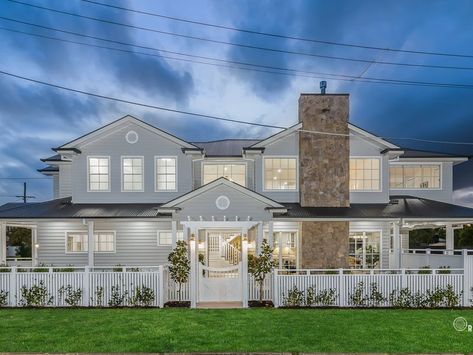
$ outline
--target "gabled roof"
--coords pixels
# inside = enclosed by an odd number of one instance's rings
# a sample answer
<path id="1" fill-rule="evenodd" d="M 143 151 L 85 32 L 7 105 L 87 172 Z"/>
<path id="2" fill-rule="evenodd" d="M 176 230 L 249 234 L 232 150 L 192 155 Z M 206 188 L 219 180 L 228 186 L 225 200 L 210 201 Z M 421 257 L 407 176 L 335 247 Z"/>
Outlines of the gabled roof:
<path id="1" fill-rule="evenodd" d="M 176 208 L 180 204 L 186 201 L 202 194 L 218 186 L 223 185 L 236 190 L 243 194 L 253 198 L 262 202 L 266 204 L 271 208 L 279 209 L 284 207 L 284 206 L 273 200 L 251 190 L 243 186 L 236 183 L 230 181 L 224 177 L 221 177 L 188 193 L 168 202 L 164 204 L 159 208 L 164 209 L 169 209 Z"/>
<path id="2" fill-rule="evenodd" d="M 294 125 L 277 133 L 257 142 L 252 145 L 249 145 L 248 148 L 263 148 L 270 144 L 274 143 L 276 141 L 296 132 L 302 128 L 302 123 L 298 123 Z"/>
<path id="3" fill-rule="evenodd" d="M 352 134 L 362 137 L 378 146 L 391 149 L 397 149 L 400 147 L 390 142 L 385 139 L 378 137 L 375 135 L 357 126 L 352 123 L 348 123 L 349 130 L 353 132 Z"/>
<path id="4" fill-rule="evenodd" d="M 75 149 L 79 146 L 86 141 L 94 138 L 99 136 L 104 132 L 110 131 L 119 126 L 125 123 L 133 123 L 138 125 L 145 129 L 146 129 L 163 137 L 168 139 L 185 148 L 199 148 L 194 145 L 152 125 L 130 115 L 128 115 L 119 119 L 97 129 L 52 150 L 59 151 L 63 151 L 68 150 Z"/>

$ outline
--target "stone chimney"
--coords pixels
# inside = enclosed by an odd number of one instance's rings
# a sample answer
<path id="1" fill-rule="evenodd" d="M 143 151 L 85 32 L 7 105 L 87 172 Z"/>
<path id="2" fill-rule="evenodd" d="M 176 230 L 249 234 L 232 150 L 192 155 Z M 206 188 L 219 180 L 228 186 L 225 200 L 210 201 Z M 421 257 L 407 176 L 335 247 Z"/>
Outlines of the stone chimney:
<path id="1" fill-rule="evenodd" d="M 349 207 L 349 140 L 347 136 L 322 135 L 314 133 L 299 132 L 299 151 L 300 161 L 299 178 L 300 204 L 304 207 Z M 301 94 L 299 101 L 299 120 L 302 124 L 302 130 L 305 130 L 348 135 L 349 94 Z"/>

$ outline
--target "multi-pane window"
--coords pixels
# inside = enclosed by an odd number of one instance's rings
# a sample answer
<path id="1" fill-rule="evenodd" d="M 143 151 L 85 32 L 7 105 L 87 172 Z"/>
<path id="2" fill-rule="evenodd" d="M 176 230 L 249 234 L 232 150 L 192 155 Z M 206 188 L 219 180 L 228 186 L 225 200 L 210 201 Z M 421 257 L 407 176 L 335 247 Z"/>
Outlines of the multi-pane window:
<path id="1" fill-rule="evenodd" d="M 298 258 L 297 253 L 298 248 L 297 235 L 298 235 L 297 231 L 274 231 L 273 234 L 273 242 L 274 246 L 273 253 L 273 257 L 276 267 L 280 269 L 297 269 Z M 265 232 L 265 239 L 268 240 L 268 232 Z"/>
<path id="2" fill-rule="evenodd" d="M 69 232 L 67 233 L 66 234 L 66 250 L 68 253 L 72 253 L 85 252 L 88 250 L 88 237 L 87 232 Z"/>
<path id="3" fill-rule="evenodd" d="M 88 173 L 89 175 L 88 180 L 89 186 L 89 191 L 110 191 L 110 161 L 109 157 L 88 157 Z"/>
<path id="4" fill-rule="evenodd" d="M 88 252 L 88 235 L 86 231 L 81 232 L 66 232 L 66 251 L 69 253 L 73 253 Z M 94 233 L 94 252 L 115 252 L 115 232 L 109 232 L 102 231 Z"/>
<path id="5" fill-rule="evenodd" d="M 122 157 L 122 191 L 143 191 L 143 157 Z"/>
<path id="6" fill-rule="evenodd" d="M 440 176 L 441 166 L 438 164 L 409 164 L 401 165 L 401 164 L 390 165 L 390 189 L 440 189 Z"/>
<path id="7" fill-rule="evenodd" d="M 221 177 L 224 177 L 231 181 L 246 187 L 246 164 L 229 164 L 207 163 L 203 163 L 203 184 L 206 184 L 215 180 Z"/>
<path id="8" fill-rule="evenodd" d="M 297 190 L 297 158 L 264 158 L 264 190 Z"/>
<path id="9" fill-rule="evenodd" d="M 95 234 L 95 251 L 98 252 L 114 252 L 115 250 L 115 233 L 113 232 L 102 232 Z"/>
<path id="10" fill-rule="evenodd" d="M 155 162 L 156 166 L 156 191 L 176 191 L 177 173 L 177 161 L 175 157 L 157 157 Z"/>
<path id="11" fill-rule="evenodd" d="M 351 191 L 379 191 L 381 186 L 380 179 L 380 159 L 376 158 L 350 158 L 349 171 L 349 178 L 350 180 L 349 185 Z"/>
<path id="12" fill-rule="evenodd" d="M 349 237 L 349 267 L 358 269 L 365 268 L 371 269 L 376 268 L 380 268 L 380 241 L 381 239 L 380 232 L 350 232 Z"/>
<path id="13" fill-rule="evenodd" d="M 172 245 L 172 231 L 158 231 L 158 245 L 164 246 L 168 246 Z M 183 240 L 183 232 L 181 231 L 177 231 L 176 236 L 178 241 L 181 240 Z"/>

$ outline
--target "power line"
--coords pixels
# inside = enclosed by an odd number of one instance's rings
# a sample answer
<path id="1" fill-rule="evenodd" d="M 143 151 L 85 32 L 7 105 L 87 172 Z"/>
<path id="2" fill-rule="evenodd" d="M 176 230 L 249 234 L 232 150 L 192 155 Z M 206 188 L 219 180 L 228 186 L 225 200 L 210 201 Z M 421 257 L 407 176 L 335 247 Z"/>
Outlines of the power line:
<path id="1" fill-rule="evenodd" d="M 205 62 L 182 58 L 171 57 L 162 55 L 135 51 L 118 48 L 104 46 L 43 35 L 2 27 L 0 27 L 1 30 L 32 36 L 45 39 L 109 50 L 127 53 L 157 57 L 167 59 L 207 65 L 247 71 L 252 71 L 271 74 L 302 77 L 315 79 L 320 78 L 330 78 L 331 80 L 353 82 L 354 81 L 366 83 L 418 86 L 456 88 L 469 88 L 468 84 L 459 84 L 402 80 L 371 77 L 355 76 L 342 74 L 318 72 L 307 71 L 290 68 L 286 68 L 255 64 L 246 62 L 233 61 L 215 58 L 165 50 L 156 48 L 146 47 L 146 48 L 168 53 L 173 53 L 177 55 L 201 58 L 209 60 L 240 65 L 250 66 L 273 69 L 279 71 L 257 69 L 244 67 L 238 67 L 214 63 Z M 99 40 L 109 41 L 109 40 L 94 36 L 82 35 L 85 37 L 92 37 Z M 142 47 L 142 46 L 131 44 L 125 44 L 134 47 Z M 78 33 L 73 33 L 78 36 L 83 36 Z M 59 30 L 54 31 L 64 32 Z"/>
<path id="2" fill-rule="evenodd" d="M 52 180 L 51 178 L 43 177 L 0 177 L 0 180 Z"/>
<path id="3" fill-rule="evenodd" d="M 133 25 L 79 14 L 37 5 L 30 4 L 14 0 L 8 0 L 8 1 L 44 10 L 87 19 L 99 22 L 121 26 L 151 32 L 172 36 L 220 44 L 264 51 L 294 55 L 306 56 L 316 58 L 330 59 L 353 62 L 368 63 L 399 66 L 440 69 L 463 70 L 473 70 L 473 67 L 453 66 L 407 63 L 384 61 L 380 61 L 365 59 L 326 55 L 313 53 L 287 50 L 269 47 L 255 46 L 247 44 L 231 42 L 183 34 L 173 32 L 154 29 L 147 27 Z M 43 28 L 47 28 L 47 27 L 1 16 L 0 18 Z"/>
<path id="4" fill-rule="evenodd" d="M 395 48 L 388 48 L 376 46 L 363 45 L 340 42 L 323 40 L 311 38 L 287 35 L 265 32 L 253 30 L 221 25 L 169 16 L 140 10 L 132 9 L 114 5 L 88 0 L 81 0 L 81 1 L 97 5 L 121 10 L 131 12 L 152 16 L 187 23 L 205 26 L 215 28 L 246 33 L 265 36 L 286 39 L 323 44 L 330 45 L 366 49 L 391 52 L 408 53 L 415 54 L 452 57 L 473 58 L 473 55 L 439 52 L 415 50 L 411 50 Z"/>
<path id="5" fill-rule="evenodd" d="M 140 103 L 133 101 L 97 94 L 75 89 L 62 86 L 34 79 L 3 71 L 0 70 L 0 74 L 1 74 L 28 81 L 56 88 L 81 94 L 108 100 L 139 106 L 176 113 L 178 113 L 200 117 L 236 123 L 284 130 L 288 128 L 286 127 L 266 124 L 256 123 L 234 119 L 225 118 L 221 117 L 191 112 L 173 109 L 165 108 L 157 106 Z M 380 139 L 405 140 L 414 140 L 433 143 L 467 145 L 473 145 L 473 142 L 457 142 L 434 140 L 428 140 L 404 137 L 392 137 L 374 136 Z M 336 136 L 350 136 L 346 134 L 333 133 L 310 130 L 302 130 L 308 133 Z"/>
<path id="6" fill-rule="evenodd" d="M 281 129 L 286 129 L 286 127 L 246 121 L 237 120 L 233 119 L 210 115 L 174 109 L 153 105 L 141 103 L 134 101 L 124 99 L 116 98 L 108 96 L 71 88 L 46 82 L 26 77 L 0 70 L 0 74 L 1 74 L 32 82 L 60 89 L 85 95 L 103 99 L 113 101 L 159 110 L 169 112 L 182 114 L 216 120 L 249 125 L 264 127 L 269 128 Z"/>

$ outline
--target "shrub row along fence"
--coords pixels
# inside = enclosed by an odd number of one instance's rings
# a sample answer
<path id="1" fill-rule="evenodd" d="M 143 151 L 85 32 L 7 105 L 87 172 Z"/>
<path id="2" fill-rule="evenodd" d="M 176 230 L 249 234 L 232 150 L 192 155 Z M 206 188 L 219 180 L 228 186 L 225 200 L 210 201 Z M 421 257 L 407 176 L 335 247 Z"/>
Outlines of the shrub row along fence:
<path id="1" fill-rule="evenodd" d="M 263 290 L 263 300 L 272 300 L 275 306 L 299 307 L 303 306 L 312 307 L 334 306 L 339 307 L 447 307 L 470 306 L 472 281 L 470 273 L 464 274 L 463 269 L 371 270 L 276 270 L 265 279 Z M 134 306 L 163 307 L 166 302 L 192 300 L 189 283 L 179 286 L 171 280 L 166 266 L 157 267 L 145 267 L 47 268 L 0 268 L 0 306 L 21 307 L 29 306 L 50 307 L 66 307 L 70 306 L 91 307 L 111 307 Z M 248 300 L 259 300 L 260 287 L 250 274 L 248 280 Z"/>
<path id="2" fill-rule="evenodd" d="M 162 307 L 165 302 L 179 299 L 179 289 L 169 277 L 166 268 L 162 266 L 156 267 L 140 267 L 126 268 L 122 267 L 104 268 L 15 268 L 0 268 L 0 306 L 23 307 L 33 306 L 46 307 L 64 307 L 71 306 L 94 307 L 110 307 L 133 306 Z M 182 300 L 188 297 L 187 285 L 183 285 L 181 293 Z"/>
<path id="3" fill-rule="evenodd" d="M 273 276 L 273 289 L 275 306 L 299 307 L 303 306 L 310 307 L 324 306 L 355 307 L 449 307 L 469 306 L 471 301 L 471 288 L 468 286 L 462 269 L 416 269 L 357 271 L 339 269 L 341 270 L 300 270 L 288 271 L 276 270 Z"/>

